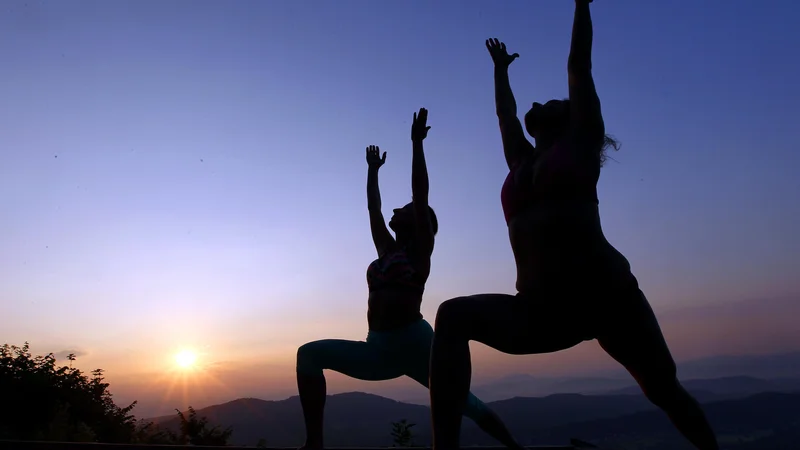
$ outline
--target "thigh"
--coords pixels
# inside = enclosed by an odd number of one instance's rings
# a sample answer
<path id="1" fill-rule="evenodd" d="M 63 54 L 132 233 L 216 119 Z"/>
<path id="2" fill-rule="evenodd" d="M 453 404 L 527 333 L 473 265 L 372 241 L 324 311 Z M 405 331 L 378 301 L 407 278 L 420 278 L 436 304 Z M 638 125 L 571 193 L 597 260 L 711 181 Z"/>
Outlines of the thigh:
<path id="1" fill-rule="evenodd" d="M 441 331 L 461 333 L 470 340 L 475 340 L 502 352 L 510 354 L 531 354 L 555 352 L 572 347 L 586 339 L 586 332 L 581 321 L 577 320 L 572 309 L 564 306 L 570 302 L 563 302 L 543 291 L 540 297 L 500 294 L 482 294 L 448 300 L 440 306 L 436 320 L 436 330 L 437 336 Z"/>
<path id="2" fill-rule="evenodd" d="M 427 321 L 423 320 L 414 325 L 414 329 L 409 333 L 405 333 L 402 337 L 403 341 L 396 344 L 399 348 L 395 351 L 396 359 L 403 364 L 403 373 L 427 388 L 429 383 L 430 352 L 434 334 L 433 328 Z"/>
<path id="3" fill-rule="evenodd" d="M 625 367 L 640 384 L 662 380 L 674 380 L 676 376 L 676 365 L 665 340 L 656 317 L 648 301 L 637 285 L 626 292 L 619 294 L 602 318 L 603 326 L 597 337 L 599 344 L 609 355 Z"/>
<path id="4" fill-rule="evenodd" d="M 403 375 L 403 367 L 379 345 L 368 342 L 331 339 L 312 342 L 304 345 L 304 350 L 310 352 L 321 368 L 335 371 L 356 379 L 371 381 L 379 381 L 397 378 Z"/>

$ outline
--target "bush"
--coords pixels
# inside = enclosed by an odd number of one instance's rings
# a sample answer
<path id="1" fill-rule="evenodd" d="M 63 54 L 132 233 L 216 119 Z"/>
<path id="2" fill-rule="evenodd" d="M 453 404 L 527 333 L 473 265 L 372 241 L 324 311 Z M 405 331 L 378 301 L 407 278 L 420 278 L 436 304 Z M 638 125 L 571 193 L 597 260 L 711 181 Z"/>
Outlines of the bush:
<path id="1" fill-rule="evenodd" d="M 3 400 L 0 405 L 0 438 L 5 439 L 124 443 L 132 441 L 136 428 L 136 418 L 130 413 L 136 402 L 122 408 L 115 404 L 104 380 L 102 368 L 91 371 L 91 378 L 75 368 L 65 366 L 57 367 L 54 354 L 32 357 L 27 341 L 22 347 L 5 344 L 0 348 L 0 396 Z M 68 360 L 75 361 L 75 355 L 69 355 Z"/>
<path id="2" fill-rule="evenodd" d="M 70 366 L 57 367 L 54 354 L 32 357 L 27 341 L 22 347 L 5 344 L 0 348 L 0 433 L 0 439 L 75 442 L 162 444 L 225 445 L 233 432 L 230 428 L 222 430 L 217 427 L 210 427 L 206 417 L 198 417 L 196 412 L 190 405 L 188 417 L 179 411 L 180 429 L 178 433 L 160 427 L 152 422 L 138 421 L 131 412 L 135 408 L 136 402 L 124 407 L 116 406 L 108 389 L 109 384 L 104 382 L 102 369 L 93 370 L 90 377 L 70 365 L 76 358 L 74 354 L 69 355 Z"/>

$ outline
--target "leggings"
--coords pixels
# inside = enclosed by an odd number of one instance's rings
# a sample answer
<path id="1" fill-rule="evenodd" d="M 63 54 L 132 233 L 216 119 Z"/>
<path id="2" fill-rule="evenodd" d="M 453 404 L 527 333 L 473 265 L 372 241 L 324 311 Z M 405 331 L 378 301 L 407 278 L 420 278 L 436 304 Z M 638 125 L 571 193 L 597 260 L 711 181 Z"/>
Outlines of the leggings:
<path id="1" fill-rule="evenodd" d="M 333 370 L 353 378 L 368 381 L 382 381 L 407 376 L 428 388 L 429 376 L 430 348 L 435 333 L 427 321 L 421 319 L 403 328 L 384 332 L 369 331 L 365 341 L 354 341 L 331 339 L 310 342 L 298 348 L 297 361 L 297 374 L 304 376 L 323 376 L 323 369 Z M 487 406 L 470 392 L 468 398 L 464 415 L 476 422 L 489 413 Z"/>

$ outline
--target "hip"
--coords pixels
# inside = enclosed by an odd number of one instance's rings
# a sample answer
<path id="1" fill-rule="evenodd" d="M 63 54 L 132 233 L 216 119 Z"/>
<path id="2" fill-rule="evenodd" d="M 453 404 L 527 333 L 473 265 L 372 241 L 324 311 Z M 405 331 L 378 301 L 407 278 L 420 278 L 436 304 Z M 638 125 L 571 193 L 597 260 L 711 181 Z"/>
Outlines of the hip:
<path id="1" fill-rule="evenodd" d="M 517 289 L 521 294 L 541 292 L 572 292 L 576 295 L 595 297 L 594 293 L 624 289 L 637 282 L 632 272 L 628 259 L 609 243 L 604 240 L 577 246 L 568 243 L 562 246 L 548 244 L 537 248 L 515 249 L 517 268 Z"/>
<path id="2" fill-rule="evenodd" d="M 380 330 L 370 329 L 367 334 L 366 341 L 371 344 L 386 346 L 394 346 L 413 347 L 415 343 L 425 346 L 429 346 L 432 341 L 434 333 L 433 327 L 422 317 L 402 326 L 388 330 Z"/>

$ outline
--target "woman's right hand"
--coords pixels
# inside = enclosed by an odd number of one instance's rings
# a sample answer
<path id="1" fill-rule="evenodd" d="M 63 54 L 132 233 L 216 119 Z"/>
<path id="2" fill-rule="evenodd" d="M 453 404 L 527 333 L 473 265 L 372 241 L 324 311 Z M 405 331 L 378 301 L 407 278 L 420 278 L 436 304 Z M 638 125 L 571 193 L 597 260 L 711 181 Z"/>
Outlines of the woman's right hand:
<path id="1" fill-rule="evenodd" d="M 368 165 L 370 169 L 378 170 L 386 161 L 386 153 L 385 151 L 381 157 L 379 146 L 371 145 L 366 148 L 366 160 Z"/>
<path id="2" fill-rule="evenodd" d="M 496 38 L 491 38 L 486 40 L 486 46 L 496 67 L 500 67 L 507 68 L 515 59 L 519 57 L 519 53 L 516 53 L 509 55 L 503 42 L 501 42 Z"/>

